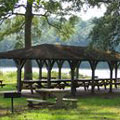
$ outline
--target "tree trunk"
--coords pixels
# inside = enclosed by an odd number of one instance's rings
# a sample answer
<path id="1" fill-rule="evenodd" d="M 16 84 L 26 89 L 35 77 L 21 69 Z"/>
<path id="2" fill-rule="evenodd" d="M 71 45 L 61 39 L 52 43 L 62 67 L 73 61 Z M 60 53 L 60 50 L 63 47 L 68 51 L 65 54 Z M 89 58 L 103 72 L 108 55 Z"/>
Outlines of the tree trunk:
<path id="1" fill-rule="evenodd" d="M 31 42 L 32 44 L 31 39 L 31 34 L 32 20 L 33 16 L 32 11 L 32 2 L 30 3 L 31 2 L 27 2 L 27 4 L 25 16 L 25 48 L 30 48 L 32 46 Z M 30 80 L 31 78 L 32 80 L 32 64 L 30 60 L 28 60 L 25 65 L 24 79 Z"/>

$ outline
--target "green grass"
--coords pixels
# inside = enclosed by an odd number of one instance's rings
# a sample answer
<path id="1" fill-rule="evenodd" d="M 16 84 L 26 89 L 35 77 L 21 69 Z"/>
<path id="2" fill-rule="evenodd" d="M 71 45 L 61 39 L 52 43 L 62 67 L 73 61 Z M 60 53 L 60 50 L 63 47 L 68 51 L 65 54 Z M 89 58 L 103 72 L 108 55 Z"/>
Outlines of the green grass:
<path id="1" fill-rule="evenodd" d="M 26 107 L 27 105 L 25 98 L 20 98 L 15 100 L 15 109 L 17 110 L 16 113 L 12 114 L 10 112 L 4 113 L 2 116 L 1 114 L 0 120 L 119 120 L 120 118 L 120 97 L 111 98 L 111 99 L 106 98 L 98 96 L 93 96 L 95 97 L 90 96 L 88 97 L 79 98 L 78 104 L 77 108 L 55 109 L 51 108 L 53 109 L 42 108 L 38 109 L 29 109 Z M 0 97 L 0 109 L 2 106 L 9 111 L 10 104 L 10 100 Z M 4 115 L 5 113 L 7 115 Z M 19 107 L 22 106 L 24 107 Z"/>
<path id="2" fill-rule="evenodd" d="M 14 83 L 11 84 L 10 83 L 6 84 L 2 89 L 0 86 L 0 91 L 7 91 L 12 90 L 16 90 L 16 84 Z"/>
<path id="3" fill-rule="evenodd" d="M 27 105 L 26 98 L 18 98 L 14 99 L 14 103 L 15 113 L 13 114 L 11 114 L 10 109 L 11 106 L 10 99 L 4 98 L 2 94 L 0 96 L 0 120 L 120 120 L 120 95 L 118 94 L 106 94 L 88 95 L 83 95 L 78 97 L 77 96 L 78 100 L 77 108 L 72 108 L 68 106 L 62 109 L 46 108 L 41 107 L 36 109 L 31 109 L 27 107 Z M 13 90 L 17 89 L 16 88 L 16 74 L 13 72 L 8 72 L 10 73 L 5 73 L 4 76 L 1 72 L 0 75 L 1 79 L 3 79 L 5 84 L 7 84 L 5 87 L 1 88 L 0 87 L 0 91 Z M 37 78 L 38 74 L 36 72 L 34 75 L 34 78 Z M 56 74 L 55 72 L 54 75 Z"/>

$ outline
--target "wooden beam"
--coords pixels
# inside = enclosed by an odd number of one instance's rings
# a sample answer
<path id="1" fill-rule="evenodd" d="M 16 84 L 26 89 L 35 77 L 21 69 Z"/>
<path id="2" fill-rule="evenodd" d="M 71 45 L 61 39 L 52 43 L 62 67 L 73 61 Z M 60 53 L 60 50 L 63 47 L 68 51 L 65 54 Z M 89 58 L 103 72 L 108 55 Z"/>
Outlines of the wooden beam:
<path id="1" fill-rule="evenodd" d="M 118 76 L 116 75 L 118 75 L 118 71 L 119 63 L 117 62 L 115 62 L 115 75 L 116 81 Z"/>
<path id="2" fill-rule="evenodd" d="M 92 87 L 91 92 L 94 93 L 95 85 L 94 86 L 95 82 L 94 84 L 95 76 L 95 70 L 97 66 L 98 62 L 99 61 L 89 61 L 91 67 L 92 73 Z"/>
<path id="3" fill-rule="evenodd" d="M 111 61 L 108 61 L 109 66 L 110 70 L 110 87 L 109 91 L 111 94 L 112 90 L 112 85 L 113 79 L 112 81 L 113 77 L 113 70 L 115 66 L 115 62 Z"/>
<path id="4" fill-rule="evenodd" d="M 22 68 L 24 65 L 26 61 L 26 60 L 19 59 L 21 60 L 17 59 L 14 59 L 15 62 L 17 67 L 17 88 L 18 92 L 21 92 L 21 76 Z"/>
<path id="5" fill-rule="evenodd" d="M 59 60 L 55 61 L 57 62 L 59 72 L 58 70 L 58 79 L 61 79 L 61 72 L 62 66 L 64 62 L 63 60 Z"/>
<path id="6" fill-rule="evenodd" d="M 38 63 L 39 71 L 39 80 L 43 79 L 42 78 L 42 70 L 44 63 L 44 61 L 42 60 L 36 59 L 37 65 Z"/>
<path id="7" fill-rule="evenodd" d="M 76 79 L 80 78 L 79 77 L 79 69 L 81 62 L 82 61 L 78 61 L 78 63 L 76 69 Z"/>
<path id="8" fill-rule="evenodd" d="M 75 69 L 77 65 L 78 61 L 72 60 L 70 61 L 68 61 L 71 69 L 71 93 L 74 97 L 76 94 L 76 84 L 74 79 L 75 75 Z"/>
<path id="9" fill-rule="evenodd" d="M 51 71 L 55 61 L 53 60 L 46 60 L 45 63 L 47 67 L 48 72 L 47 81 L 47 87 L 50 88 L 51 86 Z"/>

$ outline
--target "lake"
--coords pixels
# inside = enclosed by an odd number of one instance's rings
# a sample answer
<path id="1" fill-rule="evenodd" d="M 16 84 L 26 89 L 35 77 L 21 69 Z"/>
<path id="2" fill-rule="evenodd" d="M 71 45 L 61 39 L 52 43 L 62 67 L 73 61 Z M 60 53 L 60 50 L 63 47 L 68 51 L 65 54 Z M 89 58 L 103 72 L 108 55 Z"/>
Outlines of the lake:
<path id="1" fill-rule="evenodd" d="M 110 77 L 110 73 L 109 69 L 96 69 L 95 74 L 95 76 L 98 76 L 100 78 L 109 78 Z M 79 71 L 80 74 L 84 75 L 91 76 L 92 72 L 91 69 L 82 69 L 82 67 Z M 13 71 L 17 71 L 17 68 L 13 67 L 0 67 L 0 71 L 5 72 Z M 62 72 L 68 74 L 70 73 L 70 69 L 66 68 L 62 68 Z M 33 68 L 33 72 L 39 72 L 39 69 L 37 68 Z M 58 71 L 58 69 L 57 68 L 53 68 L 52 72 L 53 71 Z M 118 70 L 118 76 L 120 79 L 120 70 Z M 44 68 L 43 67 L 43 72 L 47 72 L 48 71 Z M 113 71 L 113 78 L 115 75 L 115 71 Z"/>

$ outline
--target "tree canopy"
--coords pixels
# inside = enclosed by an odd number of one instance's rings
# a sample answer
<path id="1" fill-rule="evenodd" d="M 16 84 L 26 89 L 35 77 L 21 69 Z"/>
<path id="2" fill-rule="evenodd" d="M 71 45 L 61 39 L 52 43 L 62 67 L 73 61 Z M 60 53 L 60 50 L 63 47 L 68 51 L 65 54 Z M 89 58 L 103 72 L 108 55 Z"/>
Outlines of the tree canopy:
<path id="1" fill-rule="evenodd" d="M 108 3 L 107 10 L 104 16 L 98 19 L 95 19 L 94 22 L 95 25 L 90 35 L 90 36 L 92 40 L 91 45 L 94 47 L 98 47 L 99 49 L 112 50 L 116 50 L 116 46 L 117 48 L 120 44 L 120 1 L 118 0 L 114 0 L 114 1 L 109 4 Z"/>
<path id="2" fill-rule="evenodd" d="M 2 22 L 6 19 L 10 18 L 11 20 L 11 16 L 21 15 L 24 17 L 17 17 L 15 21 L 17 22 L 15 23 L 12 22 L 12 25 L 9 24 L 11 29 L 7 30 L 6 28 L 1 34 L 1 39 L 6 35 L 8 35 L 12 33 L 15 33 L 19 31 L 24 28 L 25 23 L 27 23 L 30 19 L 25 19 L 30 16 L 31 16 L 31 19 L 31 21 L 34 16 L 43 17 L 44 21 L 45 24 L 45 21 L 50 25 L 56 28 L 57 32 L 58 33 L 64 37 L 65 39 L 69 38 L 70 35 L 73 31 L 73 26 L 69 25 L 74 23 L 75 19 L 76 12 L 80 11 L 83 6 L 84 5 L 89 6 L 87 7 L 98 5 L 96 6 L 100 6 L 103 2 L 104 3 L 108 5 L 112 3 L 113 3 L 114 0 L 73 0 L 33 0 L 12 0 L 8 1 L 4 0 L 0 0 L 0 22 L 2 25 Z M 69 17 L 70 22 L 69 22 L 65 24 L 65 23 L 68 19 Z M 35 26 L 35 31 L 36 29 L 39 34 L 41 32 L 39 31 L 39 33 Z M 35 25 L 32 21 L 31 23 L 28 24 L 32 24 Z M 21 9 L 23 9 L 22 13 L 21 10 Z M 37 26 L 37 21 L 36 24 L 36 27 Z M 68 24 L 69 23 L 71 24 Z"/>
<path id="3" fill-rule="evenodd" d="M 93 7 L 97 5 L 98 7 L 103 3 L 104 3 L 108 6 L 118 1 L 119 0 L 25 0 L 27 1 L 23 0 L 0 0 L 0 24 L 1 24 L 7 19 L 12 19 L 14 16 L 19 15 L 23 16 L 23 18 L 20 18 L 14 23 L 15 22 L 10 22 L 12 23 L 12 27 L 10 27 L 8 31 L 6 28 L 6 31 L 2 31 L 2 33 L 0 36 L 2 39 L 6 34 L 7 33 L 8 35 L 15 32 L 20 32 L 23 27 L 24 29 L 24 39 L 25 47 L 27 48 L 31 47 L 32 43 L 32 34 L 33 20 L 35 17 L 36 16 L 43 18 L 49 25 L 54 27 L 55 29 L 56 27 L 57 33 L 58 33 L 64 37 L 67 38 L 69 37 L 72 32 L 73 34 L 73 26 L 76 16 L 77 12 L 81 10 L 81 9 L 84 5 L 89 6 L 87 7 L 93 6 Z M 27 61 L 26 67 L 24 68 L 26 68 L 25 72 L 27 73 L 29 73 L 28 71 L 30 70 L 31 72 L 30 63 L 29 61 L 29 65 Z M 25 9 L 21 12 L 21 8 Z M 34 27 L 35 29 L 38 27 Z"/>

